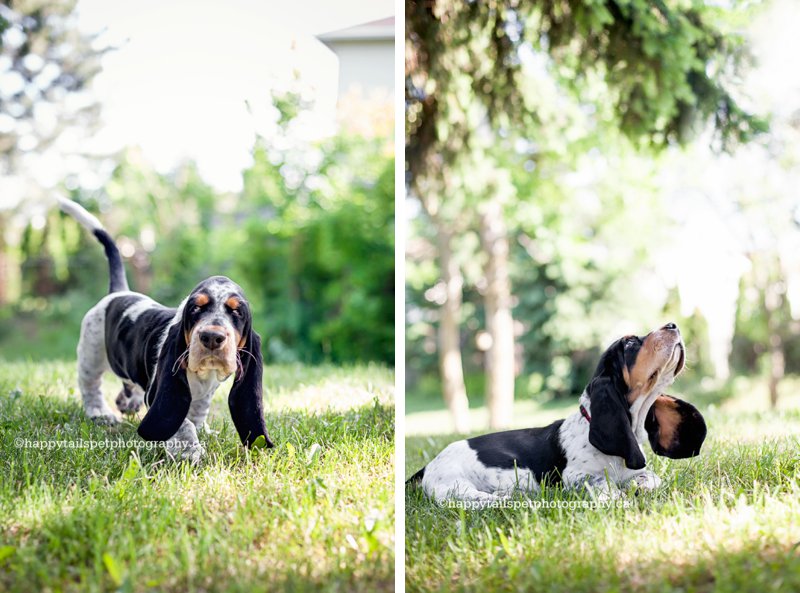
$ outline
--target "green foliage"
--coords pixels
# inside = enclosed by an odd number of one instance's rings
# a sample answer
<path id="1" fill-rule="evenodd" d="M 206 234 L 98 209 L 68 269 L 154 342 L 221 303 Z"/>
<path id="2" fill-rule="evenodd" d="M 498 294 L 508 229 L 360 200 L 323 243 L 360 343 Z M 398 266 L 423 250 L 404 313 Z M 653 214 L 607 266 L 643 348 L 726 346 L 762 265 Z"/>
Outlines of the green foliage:
<path id="1" fill-rule="evenodd" d="M 298 189 L 290 187 L 281 172 L 286 162 L 272 163 L 264 147 L 255 150 L 253 170 L 246 173 L 243 206 L 254 214 L 245 225 L 239 243 L 248 247 L 240 250 L 233 265 L 247 277 L 257 277 L 261 281 L 252 283 L 251 293 L 263 295 L 254 302 L 269 329 L 267 343 L 274 356 L 298 356 L 301 360 L 320 361 L 382 360 L 391 363 L 394 357 L 393 327 L 394 277 L 394 161 L 386 155 L 383 140 L 341 136 L 322 148 L 324 158 L 316 172 L 303 174 L 306 184 Z M 266 225 L 255 215 L 258 211 L 268 218 Z"/>
<path id="2" fill-rule="evenodd" d="M 573 2 L 551 1 L 537 4 L 541 12 L 532 11 L 529 18 L 539 26 L 530 33 L 529 39 L 533 45 L 549 52 L 564 80 L 579 93 L 587 68 L 596 68 L 610 90 L 609 96 L 621 130 L 635 141 L 643 140 L 655 146 L 662 146 L 670 142 L 684 143 L 712 121 L 721 147 L 729 148 L 737 143 L 746 142 L 766 130 L 766 122 L 744 110 L 736 101 L 734 72 L 742 68 L 748 58 L 742 38 L 730 26 L 739 6 L 726 11 L 700 0 L 688 2 L 670 1 L 627 0 L 608 2 L 588 2 L 581 0 Z"/>
<path id="3" fill-rule="evenodd" d="M 437 229 L 454 235 L 451 247 L 465 280 L 461 343 L 466 377 L 480 372 L 485 362 L 474 341 L 483 326 L 484 258 L 475 235 L 482 204 L 502 203 L 510 246 L 510 269 L 521 373 L 516 390 L 543 399 L 575 393 L 582 389 L 609 334 L 621 324 L 647 331 L 656 323 L 673 319 L 686 325 L 701 368 L 709 368 L 701 353 L 707 338 L 702 317 L 677 318 L 678 304 L 653 302 L 636 283 L 652 274 L 658 245 L 669 233 L 668 205 L 660 200 L 655 183 L 659 152 L 645 149 L 684 143 L 712 126 L 717 148 L 730 149 L 766 130 L 765 120 L 744 110 L 737 100 L 736 75 L 748 65 L 747 49 L 737 31 L 750 9 L 736 2 L 725 8 L 696 0 L 653 2 L 643 0 L 482 2 L 449 1 L 433 3 L 412 1 L 407 4 L 406 71 L 406 144 L 409 191 L 422 205 L 420 215 L 411 225 L 411 262 L 408 267 L 408 385 L 413 390 L 435 372 L 435 326 L 443 296 L 438 293 Z"/>
<path id="4" fill-rule="evenodd" d="M 613 328 L 623 322 L 645 334 L 653 324 L 668 321 L 660 304 L 643 297 L 637 283 L 646 275 L 660 244 L 672 233 L 666 206 L 660 199 L 653 178 L 658 163 L 635 152 L 625 138 L 611 128 L 599 127 L 585 129 L 579 134 L 567 133 L 580 118 L 574 103 L 561 102 L 566 118 L 560 125 L 566 134 L 552 128 L 532 153 L 510 140 L 498 143 L 488 155 L 494 165 L 509 171 L 509 195 L 505 208 L 510 246 L 510 273 L 515 300 L 514 317 L 518 324 L 520 374 L 517 381 L 517 396 L 544 399 L 573 395 L 582 391 Z M 429 298 L 439 271 L 427 261 L 435 244 L 427 217 L 421 216 L 411 226 L 414 239 L 427 247 L 413 250 L 407 272 L 407 300 L 410 320 L 407 347 L 409 374 L 406 384 L 414 391 L 424 375 L 436 372 L 434 325 L 438 320 L 435 298 Z M 483 355 L 475 346 L 474 335 L 484 327 L 480 264 L 483 254 L 474 255 L 477 241 L 464 235 L 455 243 L 467 283 L 462 312 L 462 347 L 466 376 L 482 371 Z M 606 152 L 585 148 L 605 144 Z M 465 172 L 469 185 L 481 185 Z M 479 386 L 469 396 L 481 399 Z M 576 138 L 566 142 L 564 135 Z"/>
<path id="5" fill-rule="evenodd" d="M 108 48 L 101 48 L 97 35 L 86 35 L 77 29 L 74 11 L 77 0 L 52 0 L 45 2 L 12 2 L 7 0 L 0 3 L 0 52 L 3 58 L 0 74 L 7 82 L 0 91 L 0 115 L 5 116 L 4 128 L 9 127 L 0 137 L 0 170 L 4 175 L 15 171 L 25 153 L 46 150 L 66 127 L 93 126 L 98 112 L 97 105 L 89 99 L 85 91 L 91 80 L 100 70 L 100 59 Z M 58 122 L 52 126 L 33 125 L 44 114 L 50 115 Z M 74 106 L 64 99 L 69 97 L 76 99 Z"/>
<path id="6" fill-rule="evenodd" d="M 776 255 L 764 257 L 761 253 L 761 257 L 753 256 L 754 269 L 743 277 L 740 284 L 734 339 L 732 344 L 731 363 L 744 372 L 757 374 L 765 370 L 769 362 L 767 358 L 771 340 L 779 339 L 784 356 L 787 373 L 800 373 L 800 333 L 797 320 L 793 319 L 788 300 L 785 295 L 786 281 L 780 271 L 780 263 Z M 766 283 L 776 290 L 779 301 L 773 311 L 768 311 L 764 304 L 768 300 Z"/>
<path id="7" fill-rule="evenodd" d="M 495 128 L 520 133 L 522 137 L 537 138 L 545 121 L 537 103 L 538 95 L 524 93 L 524 79 L 542 63 L 566 90 L 599 107 L 599 114 L 635 141 L 657 146 L 685 142 L 711 121 L 724 149 L 766 130 L 765 120 L 746 112 L 735 99 L 735 73 L 743 67 L 747 55 L 741 39 L 730 26 L 742 9 L 723 10 L 699 0 L 651 2 L 646 0 L 511 2 L 484 3 L 453 0 L 434 4 L 412 1 L 407 4 L 407 37 L 406 96 L 408 108 L 407 139 L 409 167 L 414 176 L 436 171 L 435 152 L 452 162 L 455 155 L 469 150 L 477 139 L 482 105 Z"/>
<path id="8" fill-rule="evenodd" d="M 264 338 L 265 354 L 272 361 L 336 362 L 375 361 L 394 364 L 394 160 L 386 140 L 342 134 L 318 144 L 279 151 L 261 140 L 254 149 L 254 164 L 245 171 L 242 195 L 221 194 L 203 182 L 193 164 L 185 164 L 170 176 L 157 173 L 134 151 L 126 152 L 103 191 L 91 197 L 75 191 L 71 196 L 98 214 L 124 251 L 130 286 L 175 307 L 201 279 L 214 274 L 228 275 L 242 286 L 253 306 L 255 327 Z M 26 312 L 30 333 L 21 337 L 10 327 L 0 327 L 0 349 L 6 356 L 67 355 L 72 354 L 82 314 L 106 291 L 108 271 L 103 252 L 95 240 L 70 218 L 53 211 L 42 229 L 26 228 L 20 249 L 23 269 L 23 296 L 13 310 Z M 68 336 L 42 347 L 36 343 L 43 335 L 51 336 L 51 331 Z M 308 154 L 319 155 L 318 163 L 303 160 Z M 18 350 L 19 341 L 29 341 L 31 346 Z"/>

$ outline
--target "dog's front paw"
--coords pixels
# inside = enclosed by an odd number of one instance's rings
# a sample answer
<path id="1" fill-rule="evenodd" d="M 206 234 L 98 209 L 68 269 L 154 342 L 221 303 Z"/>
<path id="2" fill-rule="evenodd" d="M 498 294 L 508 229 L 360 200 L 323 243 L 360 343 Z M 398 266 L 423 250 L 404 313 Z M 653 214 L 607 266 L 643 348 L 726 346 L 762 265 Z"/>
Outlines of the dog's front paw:
<path id="1" fill-rule="evenodd" d="M 607 503 L 619 500 L 625 498 L 625 494 L 616 488 L 605 485 L 599 487 L 589 485 L 587 489 L 593 498 L 599 503 Z"/>
<path id="2" fill-rule="evenodd" d="M 638 475 L 633 479 L 633 483 L 641 490 L 651 491 L 657 489 L 661 484 L 661 479 L 654 473 L 649 471 L 642 474 Z"/>
<path id="3" fill-rule="evenodd" d="M 111 426 L 119 424 L 121 421 L 108 406 L 100 406 L 96 407 L 87 407 L 85 411 L 87 416 L 96 424 L 106 426 Z"/>
<path id="4" fill-rule="evenodd" d="M 624 494 L 604 476 L 588 476 L 583 483 L 583 488 L 589 493 L 592 498 L 598 502 L 604 503 L 617 500 L 624 498 Z"/>
<path id="5" fill-rule="evenodd" d="M 175 460 L 186 460 L 195 465 L 199 464 L 205 453 L 204 447 L 199 441 L 189 442 L 174 438 L 167 441 L 165 447 L 166 452 Z"/>
<path id="6" fill-rule="evenodd" d="M 187 460 L 196 465 L 199 463 L 203 456 L 205 451 L 198 439 L 196 427 L 189 420 L 184 420 L 181 426 L 178 430 L 165 444 L 165 450 L 174 460 Z"/>

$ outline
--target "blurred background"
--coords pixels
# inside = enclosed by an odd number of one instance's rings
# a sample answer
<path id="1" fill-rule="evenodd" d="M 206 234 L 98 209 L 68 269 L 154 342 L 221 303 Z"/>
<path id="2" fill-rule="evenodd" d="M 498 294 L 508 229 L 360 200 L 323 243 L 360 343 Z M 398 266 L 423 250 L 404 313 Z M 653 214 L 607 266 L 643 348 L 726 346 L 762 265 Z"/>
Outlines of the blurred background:
<path id="1" fill-rule="evenodd" d="M 436 434 L 542 424 L 571 412 L 601 353 L 614 340 L 627 333 L 642 335 L 670 321 L 680 324 L 688 349 L 688 369 L 673 387 L 675 393 L 703 406 L 752 411 L 800 407 L 800 169 L 800 71 L 795 64 L 800 51 L 800 6 L 792 1 L 657 2 L 507 1 L 476 3 L 457 1 L 406 3 L 406 215 L 408 222 L 406 309 L 407 434 Z"/>
<path id="2" fill-rule="evenodd" d="M 112 2 L 97 0 L 3 0 L 0 9 L 0 359 L 73 358 L 82 315 L 107 291 L 107 264 L 100 244 L 52 205 L 57 192 L 78 201 L 99 217 L 120 245 L 132 288 L 175 307 L 203 277 L 223 273 L 241 284 L 251 303 L 268 362 L 341 363 L 372 361 L 394 364 L 394 178 L 393 127 L 394 8 L 392 0 L 290 3 L 232 1 L 224 6 L 209 2 Z"/>

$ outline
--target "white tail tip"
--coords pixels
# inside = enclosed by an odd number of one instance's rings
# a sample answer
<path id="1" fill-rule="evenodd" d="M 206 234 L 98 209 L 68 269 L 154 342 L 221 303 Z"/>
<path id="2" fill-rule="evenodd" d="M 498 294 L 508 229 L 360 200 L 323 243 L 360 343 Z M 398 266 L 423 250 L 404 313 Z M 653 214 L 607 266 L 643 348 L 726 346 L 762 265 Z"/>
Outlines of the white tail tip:
<path id="1" fill-rule="evenodd" d="M 64 197 L 58 196 L 57 200 L 62 211 L 68 214 L 74 218 L 89 231 L 93 231 L 104 228 L 102 224 L 98 219 L 79 204 Z"/>

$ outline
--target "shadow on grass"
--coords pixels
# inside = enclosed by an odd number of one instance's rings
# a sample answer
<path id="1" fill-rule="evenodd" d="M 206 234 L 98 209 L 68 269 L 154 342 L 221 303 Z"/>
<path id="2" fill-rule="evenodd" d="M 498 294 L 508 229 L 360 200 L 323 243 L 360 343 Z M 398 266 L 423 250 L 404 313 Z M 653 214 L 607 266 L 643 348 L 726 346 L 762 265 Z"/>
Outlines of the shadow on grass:
<path id="1" fill-rule="evenodd" d="M 774 435 L 769 439 L 733 442 L 712 436 L 699 457 L 686 460 L 672 460 L 648 454 L 648 466 L 664 480 L 661 489 L 651 493 L 627 492 L 628 509 L 572 510 L 562 508 L 461 510 L 441 507 L 427 498 L 418 486 L 405 487 L 407 591 L 544 590 L 560 592 L 619 591 L 721 591 L 728 592 L 797 591 L 800 584 L 800 559 L 797 529 L 800 513 L 798 503 L 800 468 L 795 434 L 781 434 L 774 421 L 782 415 L 751 415 L 751 426 L 739 426 L 740 418 L 718 421 L 719 432 L 725 436 L 733 425 L 741 432 L 771 427 Z M 406 475 L 411 475 L 447 443 L 462 437 L 455 435 L 407 438 Z M 517 494 L 512 501 L 587 501 L 590 495 L 553 486 L 529 495 Z"/>
<path id="2" fill-rule="evenodd" d="M 454 566 L 445 583 L 436 582 L 415 573 L 413 568 L 407 571 L 406 590 L 410 593 L 425 591 L 518 591 L 522 590 L 573 593 L 594 593 L 600 591 L 639 591 L 673 593 L 688 591 L 726 593 L 794 592 L 800 590 L 800 556 L 796 545 L 752 539 L 747 541 L 734 543 L 729 548 L 719 547 L 702 555 L 672 562 L 667 558 L 641 562 L 628 562 L 623 554 L 617 555 L 590 548 L 582 554 L 568 555 L 562 551 L 552 550 L 561 560 L 556 562 L 543 556 L 525 555 L 513 558 L 501 557 L 494 566 L 475 567 L 468 565 Z"/>

